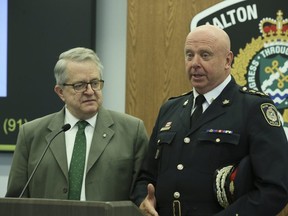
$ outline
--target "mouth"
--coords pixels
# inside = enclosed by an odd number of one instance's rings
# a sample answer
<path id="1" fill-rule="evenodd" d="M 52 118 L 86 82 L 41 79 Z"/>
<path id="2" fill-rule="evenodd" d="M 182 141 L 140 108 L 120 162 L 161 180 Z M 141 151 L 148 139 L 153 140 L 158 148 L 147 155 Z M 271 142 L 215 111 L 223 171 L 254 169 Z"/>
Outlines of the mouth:
<path id="1" fill-rule="evenodd" d="M 81 102 L 83 103 L 92 103 L 97 101 L 94 99 L 89 99 L 91 100 L 85 100 Z"/>
<path id="2" fill-rule="evenodd" d="M 192 79 L 200 79 L 205 76 L 205 74 L 197 73 L 192 73 L 191 76 Z"/>
<path id="3" fill-rule="evenodd" d="M 201 74 L 192 74 L 192 77 L 197 77 L 195 78 L 203 77 L 205 75 Z"/>

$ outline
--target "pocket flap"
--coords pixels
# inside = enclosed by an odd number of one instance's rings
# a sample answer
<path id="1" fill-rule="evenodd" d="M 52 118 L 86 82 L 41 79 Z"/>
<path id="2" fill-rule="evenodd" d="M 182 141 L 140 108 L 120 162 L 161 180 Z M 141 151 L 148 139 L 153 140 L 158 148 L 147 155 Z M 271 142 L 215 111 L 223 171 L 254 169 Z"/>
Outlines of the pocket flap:
<path id="1" fill-rule="evenodd" d="M 158 137 L 157 142 L 158 145 L 165 144 L 171 144 L 176 134 L 176 132 L 161 132 L 163 133 L 159 133 Z"/>
<path id="2" fill-rule="evenodd" d="M 201 141 L 207 141 L 215 143 L 226 143 L 231 144 L 238 145 L 240 139 L 240 135 L 235 133 L 232 133 L 230 130 L 228 134 L 227 131 L 228 130 L 217 130 L 217 133 L 215 129 L 213 132 L 211 130 L 207 130 L 209 131 L 203 132 L 201 133 L 198 140 Z M 221 132 L 222 131 L 224 132 Z"/>

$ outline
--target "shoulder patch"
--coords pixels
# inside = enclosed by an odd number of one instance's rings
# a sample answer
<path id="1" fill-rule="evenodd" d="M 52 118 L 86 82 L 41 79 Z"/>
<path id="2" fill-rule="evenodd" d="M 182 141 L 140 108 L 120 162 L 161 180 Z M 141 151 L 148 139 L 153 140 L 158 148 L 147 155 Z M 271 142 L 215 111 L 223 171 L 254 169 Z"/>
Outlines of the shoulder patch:
<path id="1" fill-rule="evenodd" d="M 268 97 L 270 96 L 262 92 L 251 89 L 248 88 L 244 86 L 245 87 L 240 87 L 240 91 L 243 93 L 248 93 L 248 94 L 260 96 L 264 97 Z"/>
<path id="2" fill-rule="evenodd" d="M 194 91 L 188 91 L 190 92 L 186 92 L 182 94 L 177 96 L 173 96 L 168 99 L 169 100 L 182 97 L 185 96 L 186 96 L 192 93 Z"/>
<path id="3" fill-rule="evenodd" d="M 269 103 L 264 103 L 260 105 L 261 109 L 261 110 L 268 124 L 270 124 L 272 126 L 279 127 L 281 126 L 281 122 L 278 116 L 278 112 L 276 108 L 273 104 Z"/>

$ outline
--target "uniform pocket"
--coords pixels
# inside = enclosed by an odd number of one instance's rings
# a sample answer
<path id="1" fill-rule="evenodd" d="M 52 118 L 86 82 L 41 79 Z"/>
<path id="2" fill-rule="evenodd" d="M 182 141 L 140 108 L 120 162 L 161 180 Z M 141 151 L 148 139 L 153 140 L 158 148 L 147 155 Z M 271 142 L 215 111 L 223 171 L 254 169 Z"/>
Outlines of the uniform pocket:
<path id="1" fill-rule="evenodd" d="M 169 144 L 167 145 L 171 144 L 176 134 L 176 132 L 172 132 L 170 131 L 168 132 L 160 132 L 158 135 L 157 140 L 157 144 L 160 145 L 165 144 Z"/>
<path id="2" fill-rule="evenodd" d="M 162 169 L 162 171 L 167 169 L 169 165 L 169 160 L 172 156 L 173 158 L 173 150 L 172 143 L 176 134 L 176 132 L 167 131 L 165 132 L 160 132 L 157 137 L 157 149 L 155 155 L 155 160 L 158 160 L 158 170 L 160 174 Z"/>
<path id="3" fill-rule="evenodd" d="M 235 160 L 235 153 L 238 153 L 237 148 L 240 142 L 240 134 L 235 133 L 231 133 L 219 132 L 215 133 L 204 131 L 198 135 L 197 143 L 194 148 L 193 156 L 195 160 L 195 168 L 202 172 L 209 173 L 214 173 L 215 169 L 221 165 L 224 161 L 231 161 Z M 203 163 L 196 163 L 196 161 L 200 161 Z"/>

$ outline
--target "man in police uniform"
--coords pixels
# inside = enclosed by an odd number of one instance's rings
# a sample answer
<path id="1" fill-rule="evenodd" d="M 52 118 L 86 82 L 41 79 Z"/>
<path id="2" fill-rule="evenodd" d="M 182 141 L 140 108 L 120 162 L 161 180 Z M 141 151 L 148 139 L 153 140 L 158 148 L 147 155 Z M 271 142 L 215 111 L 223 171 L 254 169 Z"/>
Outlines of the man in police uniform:
<path id="1" fill-rule="evenodd" d="M 187 74 L 193 88 L 191 92 L 181 96 L 169 99 L 161 108 L 150 140 L 149 151 L 136 184 L 133 194 L 134 201 L 146 215 L 163 216 L 181 215 L 190 216 L 206 216 L 211 215 L 224 216 L 273 216 L 280 212 L 287 202 L 288 188 L 288 143 L 276 109 L 271 99 L 265 95 L 237 85 L 230 73 L 233 54 L 230 50 L 230 38 L 222 29 L 209 25 L 204 25 L 196 28 L 188 34 L 185 44 L 185 64 Z M 235 189 L 235 196 L 232 202 L 227 202 L 227 197 L 222 195 L 219 190 L 224 187 L 228 176 L 231 183 L 236 176 L 242 184 L 252 185 L 243 193 L 237 195 L 237 191 L 244 191 L 240 188 L 230 188 L 232 193 Z M 250 179 L 245 176 L 238 176 L 236 171 L 231 176 L 230 170 L 224 169 L 224 176 L 218 177 L 218 171 L 225 167 L 233 166 L 241 162 L 242 158 L 248 158 L 246 165 L 252 173 Z M 190 126 L 190 116 L 199 108 L 202 113 L 197 121 L 193 119 Z M 195 100 L 198 95 L 203 95 L 202 105 L 195 105 Z"/>

